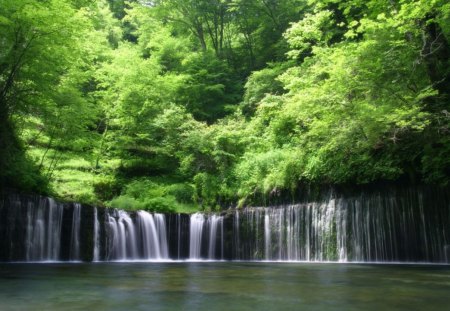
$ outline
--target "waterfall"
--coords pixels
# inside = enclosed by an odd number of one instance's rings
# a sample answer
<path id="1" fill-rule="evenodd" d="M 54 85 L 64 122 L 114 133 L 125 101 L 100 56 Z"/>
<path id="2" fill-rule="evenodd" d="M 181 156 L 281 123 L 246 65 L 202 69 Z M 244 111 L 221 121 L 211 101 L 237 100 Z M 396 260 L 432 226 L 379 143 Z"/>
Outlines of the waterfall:
<path id="1" fill-rule="evenodd" d="M 240 246 L 241 242 L 240 235 L 240 218 L 239 216 L 240 214 L 238 210 L 236 210 L 234 214 L 233 232 L 234 242 L 233 240 L 235 247 L 234 254 L 234 258 L 239 260 L 240 258 L 241 260 L 240 251 L 241 247 Z"/>
<path id="2" fill-rule="evenodd" d="M 189 258 L 196 260 L 201 259 L 201 248 L 202 236 L 204 220 L 204 215 L 200 213 L 196 213 L 190 216 L 190 235 L 189 254 Z"/>
<path id="3" fill-rule="evenodd" d="M 109 211 L 106 212 L 107 222 L 106 221 L 107 228 L 106 235 L 108 240 L 107 247 L 108 250 L 106 259 L 109 260 L 116 259 L 118 256 L 117 251 L 120 237 L 117 222 L 115 216 Z"/>
<path id="4" fill-rule="evenodd" d="M 262 208 L 248 208 L 240 211 L 241 219 L 252 216 L 257 225 L 250 225 L 248 219 L 245 245 L 252 248 L 244 253 L 247 260 L 258 260 L 259 228 L 264 228 L 263 245 L 264 243 L 264 260 L 301 261 L 321 261 L 360 262 L 373 261 L 377 262 L 410 261 L 437 261 L 446 262 L 447 250 L 445 246 L 449 244 L 450 204 L 443 208 L 426 211 L 421 194 L 408 193 L 409 198 L 375 195 L 367 197 L 363 196 L 349 199 L 333 198 L 323 202 L 298 204 L 286 206 Z M 243 253 L 239 246 L 245 241 L 235 242 L 235 253 Z M 244 227 L 242 221 L 234 227 Z M 265 215 L 262 219 L 252 215 Z"/>
<path id="5" fill-rule="evenodd" d="M 334 200 L 323 203 L 301 204 L 278 207 L 244 209 L 241 214 L 264 214 L 263 220 L 257 216 L 255 228 L 264 228 L 263 242 L 264 246 L 264 260 L 298 261 L 328 261 L 332 260 L 347 261 L 349 251 L 347 229 L 348 217 L 347 210 Z M 254 250 L 248 254 L 258 254 L 259 236 L 257 229 L 247 234 L 247 239 L 254 239 Z M 356 261 L 360 257 L 368 256 L 368 254 L 361 254 L 359 247 L 354 253 Z M 349 220 L 356 225 L 359 220 L 360 214 L 355 213 L 356 220 Z M 353 232 L 357 234 L 368 228 L 355 228 Z M 366 241 L 357 240 L 355 244 L 359 246 Z M 245 259 L 257 260 L 259 258 L 251 256 Z"/>
<path id="6" fill-rule="evenodd" d="M 71 241 L 71 245 L 70 260 L 79 260 L 80 246 L 80 231 L 81 209 L 81 204 L 76 203 L 74 204 L 73 215 L 72 226 Z"/>
<path id="7" fill-rule="evenodd" d="M 162 214 L 153 214 L 143 211 L 139 211 L 135 213 L 135 219 L 133 220 L 129 213 L 119 210 L 114 210 L 107 213 L 108 219 L 107 223 L 108 227 L 109 253 L 108 259 L 113 260 L 160 260 L 169 258 L 168 253 L 167 233 L 165 221 L 165 216 Z"/>
<path id="8" fill-rule="evenodd" d="M 160 247 L 160 256 L 156 259 L 165 259 L 169 258 L 168 251 L 167 233 L 165 216 L 164 214 L 156 213 L 154 215 L 156 226 L 158 240 L 158 244 Z"/>
<path id="9" fill-rule="evenodd" d="M 122 256 L 122 259 L 127 259 L 129 258 L 134 259 L 138 258 L 137 243 L 138 242 L 136 234 L 136 228 L 130 216 L 127 212 L 123 211 L 119 211 L 119 221 L 118 219 L 120 233 L 122 234 L 121 243 L 121 249 L 125 250 Z"/>
<path id="10" fill-rule="evenodd" d="M 270 252 L 271 246 L 271 234 L 270 223 L 270 219 L 268 214 L 265 214 L 264 219 L 264 236 L 265 254 L 265 258 L 266 260 L 270 260 L 270 256 L 271 250 Z"/>
<path id="11" fill-rule="evenodd" d="M 220 222 L 220 228 L 221 236 L 220 234 L 221 240 L 220 238 L 221 250 L 221 255 L 220 259 L 223 260 L 224 258 L 224 243 L 225 239 L 224 234 L 224 219 L 225 218 L 221 217 Z"/>
<path id="12" fill-rule="evenodd" d="M 155 259 L 159 260 L 164 259 L 168 259 L 168 248 L 164 215 L 158 214 L 153 215 L 144 211 L 138 211 L 137 214 L 137 221 L 141 239 L 142 243 L 143 259 Z"/>
<path id="13" fill-rule="evenodd" d="M 208 253 L 208 259 L 212 260 L 215 259 L 222 259 L 223 257 L 223 217 L 219 215 L 211 215 L 208 219 L 209 231 L 209 235 L 208 240 L 209 238 Z M 221 248 L 220 256 L 216 256 L 218 250 L 216 248 L 216 243 L 218 238 L 220 238 L 220 242 Z M 220 231 L 220 235 L 219 237 L 219 233 Z"/>
<path id="14" fill-rule="evenodd" d="M 13 195 L 0 198 L 0 261 L 117 260 L 161 260 L 174 259 L 310 261 L 367 262 L 450 262 L 450 192 L 432 188 L 411 188 L 364 192 L 351 196 L 340 196 L 333 193 L 315 202 L 266 207 L 250 207 L 219 213 L 171 214 L 151 213 L 144 211 L 132 212 L 110 209 L 88 208 L 78 204 L 60 204 L 49 198 Z"/>
<path id="15" fill-rule="evenodd" d="M 94 208 L 94 225 L 93 244 L 94 244 L 93 251 L 93 261 L 95 262 L 99 261 L 100 257 L 100 225 L 98 217 L 98 212 L 97 208 Z"/>
<path id="16" fill-rule="evenodd" d="M 111 213 L 108 213 L 109 241 L 109 247 L 110 251 L 109 255 L 109 259 L 117 260 L 136 259 L 137 257 L 137 252 L 135 228 L 131 218 L 127 212 L 119 210 L 115 210 Z"/>
<path id="17" fill-rule="evenodd" d="M 148 213 L 140 210 L 137 214 L 138 227 L 143 237 L 142 245 L 143 254 L 144 258 L 148 259 L 153 258 L 157 258 L 157 259 L 161 258 L 161 255 L 155 222 L 153 216 Z"/>
<path id="18" fill-rule="evenodd" d="M 196 213 L 191 215 L 190 220 L 190 232 L 189 255 L 189 259 L 194 260 L 204 259 L 202 250 L 204 250 L 207 259 L 212 260 L 223 259 L 224 255 L 224 216 L 213 214 L 205 215 L 201 213 Z"/>
<path id="19" fill-rule="evenodd" d="M 61 231 L 63 209 L 62 205 L 56 203 L 53 199 L 47 198 L 41 198 L 38 202 L 38 206 L 34 206 L 32 201 L 28 202 L 26 218 L 27 216 L 26 239 L 26 257 L 27 261 L 54 261 L 59 260 L 60 253 Z"/>

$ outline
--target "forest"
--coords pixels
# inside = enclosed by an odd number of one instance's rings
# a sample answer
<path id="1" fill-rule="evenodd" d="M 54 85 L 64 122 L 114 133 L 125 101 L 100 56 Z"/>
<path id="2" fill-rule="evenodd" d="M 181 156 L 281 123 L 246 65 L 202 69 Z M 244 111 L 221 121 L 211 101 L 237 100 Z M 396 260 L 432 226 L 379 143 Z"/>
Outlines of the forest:
<path id="1" fill-rule="evenodd" d="M 269 197 L 298 191 L 300 185 L 361 185 L 388 181 L 448 185 L 450 179 L 450 3 L 445 0 L 177 0 L 0 0 L 0 188 L 54 196 L 61 200 L 132 210 L 175 212 L 214 211 L 231 204 L 239 206 L 259 204 Z"/>

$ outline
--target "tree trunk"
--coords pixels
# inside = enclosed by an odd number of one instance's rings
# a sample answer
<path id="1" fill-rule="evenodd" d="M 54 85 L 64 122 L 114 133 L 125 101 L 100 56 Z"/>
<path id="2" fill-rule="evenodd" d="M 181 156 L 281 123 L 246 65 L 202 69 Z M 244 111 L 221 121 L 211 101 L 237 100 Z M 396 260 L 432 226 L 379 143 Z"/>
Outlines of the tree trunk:
<path id="1" fill-rule="evenodd" d="M 448 98 L 450 87 L 450 71 L 448 66 L 450 58 L 450 49 L 448 41 L 439 25 L 435 22 L 431 22 L 426 25 L 423 37 L 423 47 L 421 53 L 422 56 L 425 61 L 429 77 L 434 87 L 439 93 L 440 97 Z"/>
<path id="2" fill-rule="evenodd" d="M 198 22 L 195 26 L 195 29 L 196 35 L 199 40 L 203 51 L 207 51 L 205 50 L 207 49 L 205 40 L 204 35 L 203 26 L 199 23 Z"/>

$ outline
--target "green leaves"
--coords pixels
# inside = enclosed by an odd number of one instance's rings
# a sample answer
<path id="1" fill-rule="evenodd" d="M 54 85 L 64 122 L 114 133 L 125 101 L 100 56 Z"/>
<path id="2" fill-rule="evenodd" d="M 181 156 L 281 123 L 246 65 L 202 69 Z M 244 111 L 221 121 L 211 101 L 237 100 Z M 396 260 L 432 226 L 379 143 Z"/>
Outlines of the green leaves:
<path id="1" fill-rule="evenodd" d="M 352 40 L 359 36 L 358 42 L 344 41 L 332 44 L 331 37 L 334 16 L 329 10 L 307 15 L 299 22 L 293 25 L 284 35 L 293 49 L 287 54 L 301 61 L 300 65 L 292 67 L 277 77 L 271 77 L 273 83 L 280 80 L 288 93 L 276 98 L 275 102 L 269 94 L 260 95 L 256 113 L 250 124 L 259 142 L 251 145 L 237 166 L 236 172 L 241 186 L 241 195 L 256 193 L 269 193 L 275 189 L 288 189 L 300 182 L 329 183 L 344 183 L 348 182 L 365 183 L 380 179 L 395 179 L 402 175 L 411 162 L 415 163 L 423 150 L 436 150 L 424 146 L 441 140 L 433 125 L 435 116 L 427 108 L 427 102 L 439 95 L 427 75 L 425 66 L 418 61 L 421 51 L 420 32 L 414 40 L 406 35 L 399 25 L 409 23 L 410 19 L 402 20 L 396 12 L 386 14 L 377 10 L 382 7 L 370 4 L 372 11 L 367 13 L 363 19 L 352 21 L 346 37 Z M 438 162 L 445 167 L 441 154 L 432 162 L 429 156 L 422 157 L 429 169 L 436 171 L 434 178 L 443 180 L 442 170 L 437 169 Z M 252 78 L 266 73 L 265 69 L 254 74 L 248 83 L 253 82 Z M 405 4 L 400 12 L 410 5 Z M 262 85 L 270 83 L 263 80 Z M 424 138 L 432 140 L 425 143 Z M 429 10 L 426 6 L 421 10 Z M 350 10 L 343 14 L 351 14 Z"/>
<path id="2" fill-rule="evenodd" d="M 331 39 L 331 33 L 329 29 L 332 25 L 331 20 L 332 12 L 325 10 L 312 14 L 306 14 L 302 20 L 296 23 L 293 23 L 284 35 L 291 47 L 291 50 L 286 54 L 291 58 L 298 58 L 300 54 L 304 53 L 312 47 L 316 45 L 326 45 L 329 39 Z"/>
<path id="3" fill-rule="evenodd" d="M 445 0 L 364 1 L 360 0 L 284 0 L 280 1 L 236 0 L 205 1 L 181 0 L 153 1 L 151 5 L 143 5 L 142 1 L 0 0 L 0 144 L 7 156 L 20 151 L 19 134 L 29 153 L 36 157 L 41 173 L 51 180 L 57 192 L 67 197 L 107 202 L 119 207 L 142 208 L 156 211 L 187 208 L 195 203 L 207 209 L 234 202 L 246 203 L 259 195 L 270 196 L 285 190 L 293 190 L 301 183 L 366 183 L 381 179 L 396 179 L 408 172 L 427 181 L 448 182 L 448 118 L 450 7 Z M 27 167 L 25 156 L 19 162 L 0 160 L 0 167 L 10 177 Z M 29 185 L 39 179 L 34 175 L 23 179 Z"/>

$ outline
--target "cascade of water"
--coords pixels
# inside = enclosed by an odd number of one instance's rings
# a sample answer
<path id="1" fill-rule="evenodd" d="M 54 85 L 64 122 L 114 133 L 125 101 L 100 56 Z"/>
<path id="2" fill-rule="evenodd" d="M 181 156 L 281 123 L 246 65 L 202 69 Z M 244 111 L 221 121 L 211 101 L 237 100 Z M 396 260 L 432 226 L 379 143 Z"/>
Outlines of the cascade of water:
<path id="1" fill-rule="evenodd" d="M 241 218 L 235 217 L 233 228 L 235 239 L 239 228 L 246 228 L 246 246 L 251 250 L 245 251 L 246 259 L 258 260 L 258 245 L 264 244 L 264 260 L 349 261 L 417 261 L 419 257 L 423 261 L 445 261 L 449 238 L 448 225 L 450 221 L 449 209 L 442 208 L 431 211 L 425 211 L 422 194 L 410 192 L 401 196 L 374 194 L 346 199 L 342 198 L 330 199 L 319 203 L 301 204 L 279 207 L 245 209 L 240 212 Z M 236 241 L 233 254 L 242 254 L 242 250 Z M 258 231 L 262 227 L 264 234 L 260 237 Z M 264 217 L 254 216 L 260 214 Z"/>
<path id="2" fill-rule="evenodd" d="M 152 215 L 144 211 L 139 211 L 137 214 L 137 218 L 138 226 L 140 233 L 142 237 L 142 245 L 143 257 L 146 259 L 150 259 L 155 258 L 160 259 L 161 255 L 160 247 L 157 235 L 157 231 L 154 219 Z"/>
<path id="3" fill-rule="evenodd" d="M 125 211 L 115 210 L 110 213 L 109 211 L 107 215 L 108 218 L 107 223 L 109 228 L 109 232 L 108 236 L 110 253 L 109 254 L 109 259 L 120 260 L 131 259 L 137 256 L 136 237 L 134 227 L 132 221 L 130 217 Z"/>
<path id="4" fill-rule="evenodd" d="M 323 204 L 301 205 L 293 205 L 277 208 L 257 208 L 261 213 L 264 212 L 264 218 L 255 217 L 261 224 L 254 228 L 264 227 L 264 259 L 269 260 L 310 260 L 315 261 L 334 260 L 337 254 L 337 259 L 346 260 L 346 213 L 335 206 L 335 200 Z M 258 240 L 258 233 L 255 231 L 254 239 Z M 259 243 L 254 242 L 256 248 Z M 334 250 L 337 246 L 338 251 Z"/>
<path id="5" fill-rule="evenodd" d="M 118 228 L 116 219 L 113 214 L 113 213 L 108 210 L 106 210 L 106 223 L 107 227 L 106 236 L 108 243 L 108 248 L 107 246 L 108 254 L 107 259 L 113 259 L 117 258 L 117 254 L 116 253 L 119 246 L 118 247 L 120 237 L 119 236 Z"/>
<path id="6" fill-rule="evenodd" d="M 160 250 L 160 257 L 157 259 L 167 259 L 169 258 L 168 251 L 167 232 L 166 227 L 166 222 L 165 215 L 163 214 L 157 213 L 153 215 L 155 219 L 157 232 L 158 242 Z"/>
<path id="7" fill-rule="evenodd" d="M 235 244 L 234 258 L 239 260 L 240 258 L 241 260 L 241 253 L 240 229 L 240 218 L 239 216 L 240 214 L 238 210 L 236 210 L 234 214 L 234 218 L 235 220 L 233 224 L 234 246 Z"/>
<path id="8" fill-rule="evenodd" d="M 343 208 L 341 200 L 339 200 L 336 204 L 336 238 L 337 242 L 338 258 L 339 262 L 346 262 L 347 260 L 347 210 Z"/>
<path id="9" fill-rule="evenodd" d="M 116 222 L 117 229 L 118 235 L 117 234 L 118 240 L 116 252 L 117 254 L 117 259 L 122 260 L 123 260 L 128 258 L 127 253 L 127 237 L 128 235 L 126 231 L 127 227 L 125 225 L 128 221 L 132 222 L 127 213 L 123 211 L 119 211 L 118 214 L 118 219 Z M 133 243 L 136 241 L 134 240 L 131 242 Z"/>
<path id="10" fill-rule="evenodd" d="M 98 217 L 98 212 L 97 208 L 94 208 L 94 224 L 93 245 L 94 243 L 93 252 L 93 260 L 94 262 L 98 262 L 99 261 L 100 253 L 100 225 Z"/>
<path id="11" fill-rule="evenodd" d="M 203 214 L 199 213 L 191 214 L 190 221 L 190 235 L 189 254 L 189 258 L 196 260 L 201 259 L 201 247 L 203 227 L 205 219 Z"/>
<path id="12" fill-rule="evenodd" d="M 71 234 L 71 241 L 70 260 L 79 260 L 80 248 L 80 231 L 81 209 L 81 204 L 77 203 L 74 204 L 73 215 L 72 227 Z"/>
<path id="13" fill-rule="evenodd" d="M 38 206 L 34 206 L 34 202 L 29 202 L 27 209 L 26 258 L 29 261 L 55 261 L 60 259 L 61 226 L 62 222 L 63 209 L 62 205 L 57 204 L 53 199 L 45 198 L 41 198 L 39 201 Z"/>
<path id="14" fill-rule="evenodd" d="M 278 260 L 282 260 L 283 252 L 284 249 L 283 244 L 283 233 L 284 227 L 283 220 L 284 222 L 285 212 L 284 214 L 285 209 L 283 208 L 279 209 L 277 209 L 277 217 L 276 219 L 277 223 L 278 243 Z"/>
<path id="15" fill-rule="evenodd" d="M 221 245 L 221 255 L 220 259 L 224 260 L 224 239 L 225 241 L 224 232 L 224 219 L 225 218 L 221 217 L 220 222 L 220 229 L 221 233 L 220 237 Z"/>
<path id="16" fill-rule="evenodd" d="M 29 201 L 27 211 L 27 234 L 26 251 L 26 255 L 27 261 L 36 260 L 43 260 L 43 249 L 44 239 L 43 214 L 44 210 L 40 203 L 36 209 L 31 201 L 30 203 Z"/>
<path id="17" fill-rule="evenodd" d="M 109 228 L 108 239 L 110 242 L 110 254 L 109 259 L 118 260 L 136 260 L 140 259 L 151 260 L 169 259 L 166 223 L 164 214 L 153 214 L 143 211 L 136 212 L 135 222 L 133 221 L 129 214 L 123 211 L 115 211 L 114 215 L 108 214 L 108 224 Z"/>
<path id="18" fill-rule="evenodd" d="M 268 215 L 269 210 L 267 210 L 265 215 L 264 216 L 264 239 L 265 251 L 265 255 L 264 259 L 266 260 L 270 260 L 271 258 L 271 235 L 270 222 L 269 213 Z"/>
<path id="19" fill-rule="evenodd" d="M 403 261 L 448 262 L 450 255 L 450 206 L 448 197 L 440 197 L 434 205 L 428 202 L 434 202 L 433 193 L 404 189 L 398 191 L 363 194 L 353 197 L 333 197 L 316 202 L 265 208 L 260 207 L 240 209 L 226 215 L 197 213 L 190 216 L 185 215 L 169 216 L 141 211 L 136 213 L 107 209 L 99 216 L 99 210 L 94 209 L 94 222 L 92 227 L 93 243 L 80 243 L 81 225 L 85 228 L 81 215 L 85 213 L 80 204 L 74 204 L 72 215 L 63 215 L 64 206 L 50 199 L 37 197 L 21 201 L 19 197 L 10 198 L 7 204 L 0 205 L 0 209 L 7 218 L 0 233 L 6 236 L 5 240 L 12 240 L 18 235 L 23 242 L 1 243 L 4 260 L 21 258 L 31 261 L 62 260 L 60 259 L 80 260 L 81 248 L 91 244 L 94 261 L 99 261 L 101 241 L 106 260 L 162 259 L 175 258 L 206 259 L 262 260 L 331 261 L 380 261 L 384 262 Z M 63 218 L 67 229 L 62 230 Z M 167 243 L 176 243 L 170 249 Z"/>
<path id="20" fill-rule="evenodd" d="M 45 241 L 44 222 L 43 216 L 44 208 L 39 204 L 38 208 L 34 208 L 33 204 L 29 201 L 27 212 L 27 232 L 26 253 L 27 261 L 36 260 L 44 260 L 44 245 Z"/>
<path id="21" fill-rule="evenodd" d="M 143 211 L 139 211 L 137 214 L 137 221 L 141 239 L 142 243 L 143 259 L 168 259 L 167 241 L 165 225 L 165 220 L 163 215 L 159 214 L 153 215 L 147 212 Z"/>
<path id="22" fill-rule="evenodd" d="M 218 215 L 212 215 L 208 218 L 209 232 L 209 236 L 208 255 L 208 259 L 213 259 L 222 258 L 223 256 L 223 217 Z M 217 252 L 216 247 L 216 243 L 218 236 L 217 234 L 218 232 L 219 227 L 221 227 L 221 253 L 220 258 L 216 256 Z"/>
<path id="23" fill-rule="evenodd" d="M 62 220 L 63 214 L 63 207 L 61 204 L 57 204 L 52 198 L 48 199 L 49 216 L 48 235 L 50 240 L 47 246 L 47 258 L 50 260 L 59 260 L 60 253 L 61 239 Z"/>
<path id="24" fill-rule="evenodd" d="M 130 216 L 127 212 L 119 211 L 119 222 L 120 226 L 118 227 L 123 230 L 124 234 L 124 239 L 121 240 L 124 241 L 126 250 L 125 255 L 125 259 L 135 259 L 139 258 L 137 245 L 138 241 L 136 233 L 136 229 L 133 221 Z"/>
<path id="25" fill-rule="evenodd" d="M 299 230 L 299 224 L 297 220 L 298 218 L 298 211 L 292 206 L 288 206 L 286 209 L 286 248 L 286 260 L 295 260 L 299 255 L 299 249 L 297 241 L 299 238 L 298 234 Z"/>

